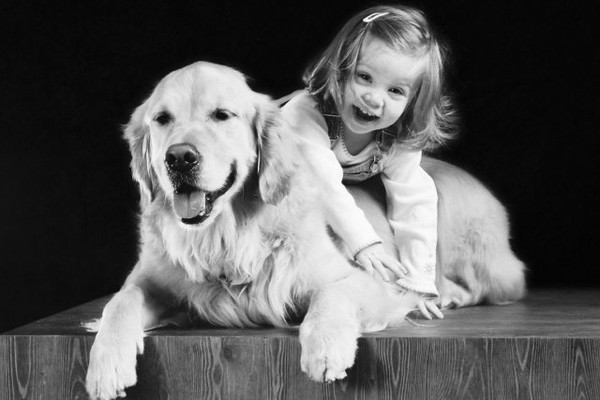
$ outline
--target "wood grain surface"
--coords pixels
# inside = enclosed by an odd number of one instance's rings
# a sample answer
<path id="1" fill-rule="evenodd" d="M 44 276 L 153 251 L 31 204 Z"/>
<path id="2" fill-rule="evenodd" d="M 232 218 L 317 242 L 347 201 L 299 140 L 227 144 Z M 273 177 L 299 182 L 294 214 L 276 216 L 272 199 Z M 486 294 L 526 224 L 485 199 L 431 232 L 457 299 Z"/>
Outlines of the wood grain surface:
<path id="1" fill-rule="evenodd" d="M 441 399 L 600 399 L 600 291 L 535 290 L 524 302 L 502 307 L 478 307 L 448 311 L 444 320 L 431 321 L 417 320 L 402 327 L 365 335 L 360 339 L 356 362 L 344 381 L 328 384 L 311 382 L 300 370 L 300 350 L 296 328 L 251 330 L 206 329 L 185 330 L 172 328 L 153 331 L 145 339 L 145 354 L 138 358 L 139 384 L 127 391 L 127 399 Z M 107 299 L 101 299 L 0 335 L 0 399 L 86 399 L 84 383 L 89 351 L 94 337 L 79 326 L 82 321 L 98 317 Z"/>

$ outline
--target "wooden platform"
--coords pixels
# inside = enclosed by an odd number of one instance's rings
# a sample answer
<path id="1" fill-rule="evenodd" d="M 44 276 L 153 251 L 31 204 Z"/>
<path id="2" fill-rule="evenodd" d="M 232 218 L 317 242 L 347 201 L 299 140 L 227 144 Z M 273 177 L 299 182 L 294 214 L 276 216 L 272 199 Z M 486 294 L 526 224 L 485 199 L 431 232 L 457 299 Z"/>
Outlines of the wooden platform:
<path id="1" fill-rule="evenodd" d="M 146 353 L 138 359 L 139 384 L 127 392 L 127 399 L 389 399 L 600 399 L 600 290 L 536 290 L 522 303 L 499 307 L 480 307 L 447 311 L 445 320 L 418 321 L 420 327 L 407 323 L 405 327 L 366 335 L 360 339 L 356 365 L 350 371 L 347 380 L 330 384 L 312 382 L 303 375 L 299 367 L 300 349 L 296 329 L 234 330 L 213 329 L 193 330 L 164 329 L 150 333 L 145 340 Z M 106 297 L 0 335 L 0 399 L 86 399 L 84 384 L 88 355 L 94 337 L 79 326 L 81 321 L 99 317 Z"/>

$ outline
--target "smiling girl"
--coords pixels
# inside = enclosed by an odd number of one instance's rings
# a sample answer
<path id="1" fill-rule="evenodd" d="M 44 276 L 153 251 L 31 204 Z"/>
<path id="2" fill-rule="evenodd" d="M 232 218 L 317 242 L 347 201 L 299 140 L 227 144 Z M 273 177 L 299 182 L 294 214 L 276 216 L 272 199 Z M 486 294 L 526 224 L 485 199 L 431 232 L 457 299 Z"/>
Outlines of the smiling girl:
<path id="1" fill-rule="evenodd" d="M 442 50 L 423 14 L 418 10 L 401 6 L 379 6 L 362 11 L 349 20 L 314 65 L 305 72 L 304 80 L 308 89 L 296 95 L 283 107 L 284 116 L 300 134 L 329 148 L 342 172 L 331 174 L 343 178 L 331 183 L 334 187 L 328 198 L 330 226 L 348 244 L 356 261 L 368 271 L 376 270 L 386 280 L 390 280 L 390 271 L 397 276 L 393 278 L 402 289 L 419 293 L 423 297 L 418 308 L 425 317 L 431 318 L 430 312 L 439 318 L 443 317 L 436 303 L 439 295 L 435 285 L 437 229 L 437 193 L 433 180 L 420 166 L 423 151 L 432 149 L 449 139 L 452 114 L 447 97 L 443 93 L 443 57 Z M 386 194 L 388 222 L 393 232 L 394 244 L 399 260 L 385 253 L 383 244 L 343 185 L 364 181 L 379 174 Z"/>

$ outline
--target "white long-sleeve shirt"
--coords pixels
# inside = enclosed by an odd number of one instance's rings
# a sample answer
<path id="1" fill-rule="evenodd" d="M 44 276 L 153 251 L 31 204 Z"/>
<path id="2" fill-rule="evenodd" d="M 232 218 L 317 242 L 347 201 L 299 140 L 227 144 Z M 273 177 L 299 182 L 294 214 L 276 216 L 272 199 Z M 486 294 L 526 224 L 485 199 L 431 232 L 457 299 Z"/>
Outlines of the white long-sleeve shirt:
<path id="1" fill-rule="evenodd" d="M 420 166 L 422 152 L 404 148 L 395 142 L 387 151 L 382 153 L 376 167 L 369 173 L 361 173 L 366 178 L 374 173 L 380 174 L 386 192 L 388 221 L 394 234 L 394 240 L 401 262 L 409 272 L 405 277 L 396 281 L 401 287 L 427 295 L 438 296 L 438 292 L 435 286 L 435 274 L 437 231 L 437 192 L 433 180 Z M 328 126 L 315 100 L 307 91 L 303 91 L 283 106 L 282 113 L 287 122 L 299 135 L 320 146 L 316 146 L 310 156 L 318 166 L 315 170 L 328 188 L 326 205 L 328 222 L 332 228 L 349 247 L 354 255 L 370 245 L 381 241 L 361 210 L 343 184 L 342 179 L 345 170 L 355 172 L 367 160 L 372 159 L 377 151 L 376 145 L 372 142 L 356 155 L 350 154 L 345 147 L 342 136 L 331 142 L 328 130 Z"/>

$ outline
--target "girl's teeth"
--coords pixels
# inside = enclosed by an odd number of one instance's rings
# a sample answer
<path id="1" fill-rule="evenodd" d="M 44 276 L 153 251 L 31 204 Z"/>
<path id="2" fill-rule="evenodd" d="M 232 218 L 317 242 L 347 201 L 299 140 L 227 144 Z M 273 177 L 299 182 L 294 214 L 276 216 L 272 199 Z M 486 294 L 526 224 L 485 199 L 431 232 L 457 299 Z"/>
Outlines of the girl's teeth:
<path id="1" fill-rule="evenodd" d="M 370 120 L 374 120 L 378 118 L 377 116 L 361 109 L 360 107 L 354 106 L 357 114 L 360 117 L 364 119 Z"/>

